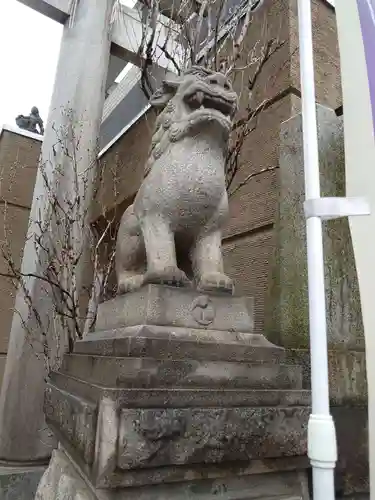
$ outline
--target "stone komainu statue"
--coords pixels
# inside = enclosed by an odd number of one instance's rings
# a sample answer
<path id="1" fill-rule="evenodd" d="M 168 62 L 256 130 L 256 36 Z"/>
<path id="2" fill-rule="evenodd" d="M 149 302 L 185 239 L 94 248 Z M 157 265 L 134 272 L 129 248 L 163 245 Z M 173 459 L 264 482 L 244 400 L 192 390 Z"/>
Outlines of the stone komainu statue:
<path id="1" fill-rule="evenodd" d="M 151 99 L 151 104 L 162 110 L 157 119 L 150 152 L 145 171 L 145 177 L 133 203 L 122 216 L 117 238 L 116 255 L 116 269 L 119 294 L 132 291 L 147 283 L 166 284 L 177 286 L 189 285 L 193 278 L 199 290 L 220 290 L 233 293 L 233 281 L 224 274 L 221 244 L 221 229 L 228 213 L 228 200 L 225 185 L 225 161 L 228 141 L 233 119 L 237 109 L 237 96 L 226 76 L 200 67 L 192 67 L 181 76 L 168 76 L 163 82 L 162 87 Z"/>
<path id="2" fill-rule="evenodd" d="M 18 127 L 25 130 L 42 135 L 44 134 L 44 130 L 43 121 L 39 114 L 39 111 L 37 107 L 33 107 L 29 116 L 18 115 L 15 120 Z"/>

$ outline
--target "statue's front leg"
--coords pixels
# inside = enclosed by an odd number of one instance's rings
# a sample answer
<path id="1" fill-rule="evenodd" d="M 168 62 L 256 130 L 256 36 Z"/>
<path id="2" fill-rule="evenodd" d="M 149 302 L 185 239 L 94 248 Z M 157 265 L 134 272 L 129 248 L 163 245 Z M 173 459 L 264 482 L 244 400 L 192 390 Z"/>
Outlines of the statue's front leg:
<path id="1" fill-rule="evenodd" d="M 199 236 L 193 249 L 192 260 L 198 290 L 205 291 L 221 291 L 232 294 L 234 290 L 234 285 L 232 280 L 224 274 L 221 243 L 221 233 L 218 229 L 205 234 Z"/>
<path id="2" fill-rule="evenodd" d="M 141 226 L 143 234 L 147 258 L 147 272 L 145 276 L 144 283 L 164 284 L 175 286 L 183 286 L 191 283 L 184 272 L 178 268 L 176 257 L 174 234 L 170 227 L 169 221 L 158 215 L 144 215 L 141 221 Z"/>
<path id="3" fill-rule="evenodd" d="M 116 271 L 118 287 L 117 292 L 120 294 L 133 291 L 141 287 L 143 283 L 145 262 L 145 251 L 142 233 L 135 215 L 131 204 L 122 216 L 117 236 L 116 249 Z"/>

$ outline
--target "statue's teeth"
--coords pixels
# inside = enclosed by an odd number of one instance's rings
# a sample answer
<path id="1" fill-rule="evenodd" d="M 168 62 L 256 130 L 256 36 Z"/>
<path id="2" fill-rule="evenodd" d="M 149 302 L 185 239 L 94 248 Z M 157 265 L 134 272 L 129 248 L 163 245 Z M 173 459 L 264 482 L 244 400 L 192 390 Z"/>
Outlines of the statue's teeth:
<path id="1" fill-rule="evenodd" d="M 197 101 L 200 103 L 198 104 L 202 104 L 204 97 L 204 96 L 203 92 L 199 91 L 199 93 L 198 91 L 196 95 Z"/>

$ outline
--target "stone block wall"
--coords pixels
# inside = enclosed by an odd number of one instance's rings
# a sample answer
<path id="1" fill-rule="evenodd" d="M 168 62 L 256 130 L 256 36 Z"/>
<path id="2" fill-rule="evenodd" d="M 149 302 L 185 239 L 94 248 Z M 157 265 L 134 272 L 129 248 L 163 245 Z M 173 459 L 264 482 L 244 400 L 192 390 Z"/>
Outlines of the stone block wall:
<path id="1" fill-rule="evenodd" d="M 323 238 L 325 265 L 325 274 L 331 410 L 336 424 L 339 453 L 337 486 L 345 494 L 368 491 L 367 389 L 365 345 L 358 284 L 348 219 L 342 218 L 323 223 Z M 277 199 L 277 210 L 274 228 L 274 244 L 270 277 L 267 288 L 265 323 L 265 334 L 272 341 L 288 349 L 288 360 L 304 366 L 303 387 L 310 388 L 309 324 L 308 311 L 306 238 L 305 219 L 303 211 L 303 203 L 305 198 L 303 160 L 302 115 L 298 114 L 281 125 L 279 152 L 279 187 Z M 343 125 L 342 117 L 337 117 L 333 110 L 318 105 L 317 110 L 321 196 L 345 196 L 345 167 Z M 357 429 L 354 435 L 351 431 L 352 427 Z"/>
<path id="2" fill-rule="evenodd" d="M 38 158 L 40 153 L 41 141 L 30 134 L 19 131 L 14 127 L 3 127 L 0 131 L 0 241 L 9 241 L 12 257 L 16 265 L 20 264 L 25 241 L 36 175 Z M 7 276 L 8 272 L 7 265 L 2 255 L 0 255 L 0 322 L 1 326 L 0 335 L 0 384 L 2 379 L 6 356 L 15 300 L 15 289 L 11 281 Z"/>
<path id="3" fill-rule="evenodd" d="M 270 282 L 271 308 L 267 315 L 266 330 L 273 340 L 291 347 L 308 348 L 306 334 L 308 326 L 306 230 L 303 204 L 305 197 L 304 182 L 303 157 L 302 116 L 298 114 L 281 125 L 280 144 L 278 211 L 275 227 L 276 249 L 275 255 L 277 272 L 272 274 Z M 330 346 L 340 345 L 344 349 L 364 349 L 364 339 L 357 278 L 348 220 L 344 218 L 325 222 L 323 226 L 324 232 L 324 251 L 326 262 L 326 296 L 328 316 L 328 333 Z M 320 182 L 322 196 L 345 196 L 345 168 L 343 126 L 342 118 L 337 116 L 333 110 L 318 105 L 317 111 L 319 148 L 320 152 Z M 280 299 L 275 301 L 276 294 Z"/>

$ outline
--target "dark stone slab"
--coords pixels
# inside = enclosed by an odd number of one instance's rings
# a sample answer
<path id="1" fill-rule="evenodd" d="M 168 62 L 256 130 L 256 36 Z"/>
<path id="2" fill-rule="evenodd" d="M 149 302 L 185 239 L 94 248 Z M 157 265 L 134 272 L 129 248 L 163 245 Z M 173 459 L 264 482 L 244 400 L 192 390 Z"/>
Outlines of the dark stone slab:
<path id="1" fill-rule="evenodd" d="M 126 500 L 164 500 L 168 499 L 179 500 L 289 500 L 309 500 L 306 494 L 306 479 L 303 473 L 297 471 L 280 473 L 275 471 L 271 473 L 214 479 L 195 480 L 176 484 L 164 484 L 135 488 L 128 488 L 126 492 Z M 122 500 L 121 494 L 114 493 L 110 500 Z"/>
<path id="2" fill-rule="evenodd" d="M 369 472 L 368 421 L 368 412 L 367 407 L 354 407 L 332 406 L 331 412 L 335 422 L 338 446 L 338 461 L 336 467 L 336 482 L 337 490 L 341 492 L 343 496 L 358 493 L 368 493 L 370 490 Z"/>
<path id="3" fill-rule="evenodd" d="M 43 474 L 44 470 L 40 469 L 33 471 L 6 473 L 0 467 L 0 500 L 34 500 L 38 484 Z"/>
<path id="4" fill-rule="evenodd" d="M 175 484 L 163 484 L 144 487 L 140 489 L 130 488 L 127 491 L 126 500 L 164 500 L 168 499 L 179 500 L 259 500 L 308 500 L 305 495 L 306 487 L 306 479 L 302 473 L 291 471 L 282 473 L 276 471 L 269 473 L 264 473 L 257 475 L 246 475 L 235 477 L 230 477 L 211 479 L 196 480 Z M 120 496 L 114 496 L 113 500 L 120 500 Z"/>

